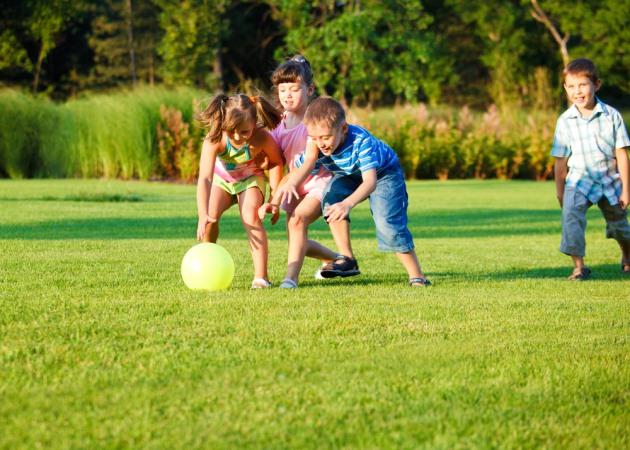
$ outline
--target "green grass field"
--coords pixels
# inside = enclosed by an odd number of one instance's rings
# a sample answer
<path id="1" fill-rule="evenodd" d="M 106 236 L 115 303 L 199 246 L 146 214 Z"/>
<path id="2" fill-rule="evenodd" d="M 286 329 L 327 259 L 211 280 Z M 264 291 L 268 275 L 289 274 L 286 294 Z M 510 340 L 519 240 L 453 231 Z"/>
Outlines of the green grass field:
<path id="1" fill-rule="evenodd" d="M 630 448 L 630 280 L 621 278 L 617 243 L 604 239 L 604 222 L 596 208 L 589 211 L 588 261 L 594 272 L 593 281 L 569 283 L 570 259 L 558 252 L 560 228 L 553 183 L 484 181 L 410 182 L 410 222 L 422 264 L 435 285 L 429 289 L 410 289 L 393 255 L 379 254 L 366 203 L 353 212 L 354 245 L 363 275 L 352 279 L 317 281 L 311 277 L 318 264 L 307 262 L 298 291 L 250 291 L 251 262 L 236 208 L 223 218 L 220 241 L 239 262 L 232 289 L 219 293 L 191 292 L 184 287 L 179 274 L 180 259 L 193 243 L 196 224 L 194 186 L 94 180 L 0 181 L 0 448 L 147 448 L 152 449 L 231 448 L 586 448 Z M 270 229 L 270 273 L 277 286 L 283 274 L 286 254 L 283 226 Z M 315 225 L 310 236 L 333 245 L 324 222 Z"/>

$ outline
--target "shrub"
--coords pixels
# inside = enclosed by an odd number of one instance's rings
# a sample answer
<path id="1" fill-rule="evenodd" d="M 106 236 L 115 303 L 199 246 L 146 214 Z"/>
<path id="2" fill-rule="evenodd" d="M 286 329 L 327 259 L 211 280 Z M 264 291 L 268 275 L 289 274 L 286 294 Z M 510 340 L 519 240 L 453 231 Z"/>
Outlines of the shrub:
<path id="1" fill-rule="evenodd" d="M 191 134 L 189 124 L 183 120 L 182 111 L 162 105 L 160 109 L 160 120 L 157 126 L 157 132 L 159 163 L 157 169 L 158 175 L 169 178 L 192 181 L 197 177 L 198 171 L 199 150 L 201 146 L 200 130 L 196 127 L 192 128 L 200 132 Z"/>

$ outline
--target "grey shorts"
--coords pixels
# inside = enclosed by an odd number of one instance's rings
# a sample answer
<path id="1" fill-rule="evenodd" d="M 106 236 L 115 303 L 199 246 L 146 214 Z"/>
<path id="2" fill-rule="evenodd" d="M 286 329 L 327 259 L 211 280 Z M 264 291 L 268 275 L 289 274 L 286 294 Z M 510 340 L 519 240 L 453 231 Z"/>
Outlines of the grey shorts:
<path id="1" fill-rule="evenodd" d="M 566 186 L 564 191 L 562 215 L 562 238 L 560 250 L 563 253 L 574 256 L 584 256 L 586 245 L 585 240 L 586 222 L 586 213 L 588 209 L 592 204 L 583 193 L 573 187 Z M 620 242 L 626 242 L 630 243 L 630 226 L 627 219 L 627 211 L 623 209 L 618 205 L 610 205 L 609 201 L 604 197 L 599 200 L 598 205 L 606 221 L 606 237 L 615 239 Z"/>

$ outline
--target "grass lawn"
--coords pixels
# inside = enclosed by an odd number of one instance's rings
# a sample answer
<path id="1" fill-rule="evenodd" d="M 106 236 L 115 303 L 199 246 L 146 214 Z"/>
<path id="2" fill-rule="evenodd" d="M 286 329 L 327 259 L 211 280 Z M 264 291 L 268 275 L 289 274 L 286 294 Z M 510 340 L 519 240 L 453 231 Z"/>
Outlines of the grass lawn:
<path id="1" fill-rule="evenodd" d="M 618 448 L 630 448 L 630 280 L 620 275 L 618 244 L 604 238 L 604 222 L 596 207 L 589 212 L 587 261 L 595 273 L 591 282 L 566 282 L 571 260 L 557 251 L 561 231 L 553 183 L 484 181 L 410 182 L 410 225 L 423 266 L 435 285 L 429 289 L 408 289 L 403 272 L 393 255 L 378 253 L 367 203 L 353 211 L 353 242 L 363 275 L 350 279 L 317 281 L 311 276 L 318 264 L 307 261 L 298 291 L 250 291 L 252 265 L 236 208 L 223 217 L 220 243 L 230 251 L 238 265 L 232 289 L 217 294 L 186 290 L 179 275 L 180 259 L 193 243 L 196 224 L 194 186 L 93 180 L 0 180 L 0 448 L 149 448 L 154 449 L 227 448 Z M 286 242 L 282 225 L 270 229 L 270 273 L 277 286 L 284 272 Z M 326 227 L 320 220 L 313 228 L 310 236 L 333 245 Z"/>

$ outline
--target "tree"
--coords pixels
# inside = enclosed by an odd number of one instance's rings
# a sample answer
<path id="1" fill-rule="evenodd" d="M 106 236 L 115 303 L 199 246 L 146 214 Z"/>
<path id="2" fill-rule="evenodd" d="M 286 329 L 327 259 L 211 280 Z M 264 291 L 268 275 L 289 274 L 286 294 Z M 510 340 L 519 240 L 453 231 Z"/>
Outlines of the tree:
<path id="1" fill-rule="evenodd" d="M 109 0 L 97 6 L 97 11 L 92 24 L 93 31 L 89 41 L 94 53 L 94 66 L 89 83 L 94 86 L 108 86 L 128 84 L 134 84 L 138 80 L 150 83 L 155 82 L 157 43 L 160 39 L 158 23 L 159 10 L 151 0 Z"/>
<path id="2" fill-rule="evenodd" d="M 542 22 L 560 45 L 563 65 L 567 65 L 570 59 L 570 54 L 593 59 L 609 84 L 616 86 L 626 93 L 630 93 L 630 80 L 627 75 L 630 65 L 630 54 L 627 50 L 630 34 L 625 22 L 630 13 L 630 3 L 613 0 L 596 1 L 592 0 L 584 0 L 575 4 L 565 2 L 561 0 L 546 0 L 539 5 L 537 0 L 530 0 L 535 11 L 539 12 L 539 16 L 545 15 L 548 22 L 534 18 Z M 549 23 L 553 24 L 556 28 L 555 32 L 550 28 Z M 559 42 L 557 38 L 562 34 Z"/>
<path id="3" fill-rule="evenodd" d="M 225 10 L 227 0 L 184 0 L 177 2 L 170 0 L 155 0 L 161 11 L 159 17 L 159 23 L 164 33 L 158 47 L 158 51 L 164 61 L 159 69 L 164 81 L 170 84 L 183 84 L 214 89 L 218 84 L 214 71 L 216 61 L 219 56 L 219 41 L 223 26 L 222 15 Z"/>
<path id="4" fill-rule="evenodd" d="M 551 34 L 558 45 L 559 45 L 563 63 L 566 66 L 570 61 L 569 53 L 567 47 L 567 43 L 570 37 L 570 33 L 565 33 L 563 36 L 556 26 L 539 5 L 538 0 L 530 0 L 532 5 L 531 16 L 546 27 Z"/>
<path id="5" fill-rule="evenodd" d="M 518 1 L 504 0 L 487 3 L 476 3 L 460 0 L 449 0 L 448 3 L 479 38 L 481 42 L 480 60 L 487 69 L 490 76 L 490 81 L 488 88 L 491 97 L 498 105 L 505 105 L 518 103 L 521 96 L 520 87 L 528 68 L 524 62 L 527 50 L 526 41 L 526 34 L 524 25 L 526 11 Z"/>
<path id="6" fill-rule="evenodd" d="M 33 67 L 33 82 L 32 84 L 33 92 L 37 92 L 39 86 L 42 64 L 49 52 L 55 47 L 58 36 L 67 18 L 71 16 L 72 4 L 69 0 L 29 0 L 28 4 L 33 12 L 27 21 L 30 34 L 37 43 L 38 47 L 37 55 Z"/>
<path id="7" fill-rule="evenodd" d="M 26 50 L 19 41 L 15 34 L 12 30 L 5 30 L 0 33 L 0 70 L 12 69 L 25 70 L 30 72 L 33 70 L 33 66 L 28 57 Z"/>
<path id="8" fill-rule="evenodd" d="M 399 97 L 409 100 L 428 99 L 435 101 L 439 98 L 442 86 L 452 80 L 449 59 L 443 52 L 435 35 L 428 30 L 433 18 L 425 12 L 420 2 L 409 0 L 394 1 L 358 0 L 343 2 L 315 1 L 308 3 L 292 0 L 274 0 L 268 1 L 276 18 L 284 24 L 287 34 L 283 54 L 302 53 L 312 62 L 318 83 L 326 92 L 346 101 L 373 104 L 386 98 Z"/>

